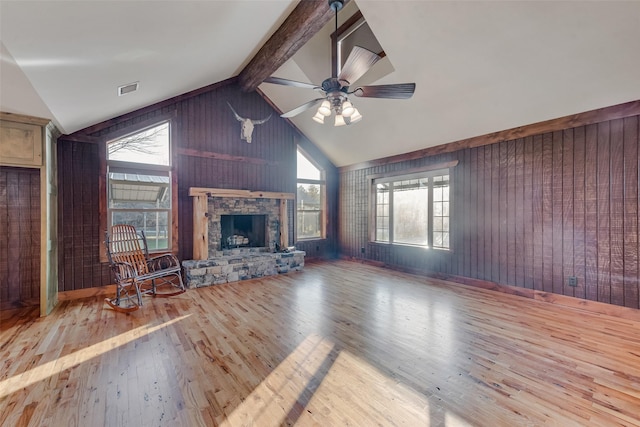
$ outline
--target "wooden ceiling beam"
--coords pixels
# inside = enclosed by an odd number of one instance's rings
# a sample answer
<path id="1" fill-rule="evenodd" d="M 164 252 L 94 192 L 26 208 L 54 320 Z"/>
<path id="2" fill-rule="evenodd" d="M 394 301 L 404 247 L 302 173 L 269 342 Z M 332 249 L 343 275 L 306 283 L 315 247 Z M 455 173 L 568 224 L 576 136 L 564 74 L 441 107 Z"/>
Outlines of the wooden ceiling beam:
<path id="1" fill-rule="evenodd" d="M 242 90 L 248 92 L 255 90 L 260 84 L 290 58 L 332 19 L 335 15 L 327 0 L 302 0 L 251 60 L 238 76 L 238 81 Z M 345 5 L 350 0 L 345 0 Z"/>

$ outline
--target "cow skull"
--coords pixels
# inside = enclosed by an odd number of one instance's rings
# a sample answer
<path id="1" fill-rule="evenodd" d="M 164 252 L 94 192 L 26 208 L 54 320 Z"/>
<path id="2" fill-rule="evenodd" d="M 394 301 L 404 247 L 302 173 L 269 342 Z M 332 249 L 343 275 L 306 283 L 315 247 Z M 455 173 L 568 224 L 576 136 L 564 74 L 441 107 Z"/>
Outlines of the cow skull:
<path id="1" fill-rule="evenodd" d="M 267 118 L 260 120 L 255 120 L 248 118 L 244 118 L 239 115 L 233 108 L 229 102 L 227 103 L 234 114 L 236 118 L 241 124 L 241 139 L 246 141 L 248 143 L 252 143 L 252 134 L 254 129 L 254 125 L 263 124 L 271 118 L 271 113 Z"/>

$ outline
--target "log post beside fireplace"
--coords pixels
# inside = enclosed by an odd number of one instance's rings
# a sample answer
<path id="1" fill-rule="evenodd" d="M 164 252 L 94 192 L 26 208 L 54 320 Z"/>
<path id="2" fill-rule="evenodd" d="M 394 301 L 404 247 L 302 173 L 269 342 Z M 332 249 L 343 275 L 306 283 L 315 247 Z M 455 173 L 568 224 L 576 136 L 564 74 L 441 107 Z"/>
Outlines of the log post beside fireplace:
<path id="1" fill-rule="evenodd" d="M 209 252 L 208 231 L 208 197 L 215 197 L 255 199 L 279 199 L 280 225 L 280 247 L 286 247 L 288 244 L 288 225 L 287 200 L 294 200 L 296 196 L 292 193 L 223 189 L 192 187 L 189 190 L 189 194 L 193 199 L 193 245 L 193 255 L 195 260 L 204 260 L 208 259 Z"/>
<path id="2" fill-rule="evenodd" d="M 194 259 L 200 260 L 207 259 L 208 255 L 208 220 L 207 216 L 208 212 L 207 194 L 203 195 L 197 195 L 193 196 L 193 255 Z"/>

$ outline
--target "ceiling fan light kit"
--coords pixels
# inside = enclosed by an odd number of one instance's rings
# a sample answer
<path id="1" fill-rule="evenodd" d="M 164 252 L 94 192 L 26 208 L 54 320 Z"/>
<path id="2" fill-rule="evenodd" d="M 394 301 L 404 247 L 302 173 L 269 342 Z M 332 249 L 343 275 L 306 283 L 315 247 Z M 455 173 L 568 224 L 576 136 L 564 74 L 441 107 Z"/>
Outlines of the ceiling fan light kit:
<path id="1" fill-rule="evenodd" d="M 322 115 L 326 117 L 331 115 L 331 104 L 329 100 L 324 100 L 318 109 L 317 113 Z"/>
<path id="2" fill-rule="evenodd" d="M 332 77 L 326 79 L 322 82 L 321 86 L 274 77 L 267 78 L 264 82 L 281 85 L 308 88 L 324 92 L 324 97 L 315 99 L 281 115 L 281 117 L 288 118 L 293 117 L 315 106 L 318 102 L 323 101 L 312 119 L 318 123 L 324 124 L 324 118 L 329 116 L 334 112 L 335 116 L 334 126 L 341 126 L 353 124 L 361 120 L 362 116 L 349 99 L 349 95 L 361 97 L 396 99 L 409 99 L 415 91 L 415 83 L 364 86 L 358 87 L 350 92 L 348 87 L 365 74 L 381 57 L 375 53 L 359 46 L 354 46 L 339 74 L 337 62 L 332 70 Z M 335 33 L 337 36 L 338 26 L 337 12 L 343 8 L 343 0 L 328 0 L 330 8 L 335 11 Z M 337 37 L 333 37 L 335 51 L 337 51 Z"/>
<path id="3" fill-rule="evenodd" d="M 324 118 L 325 116 L 318 111 L 312 118 L 315 121 L 320 124 L 324 124 Z"/>
<path id="4" fill-rule="evenodd" d="M 353 113 L 354 113 L 356 109 L 355 109 L 350 101 L 346 100 L 345 100 L 342 105 L 341 109 L 342 111 L 342 115 L 345 117 L 351 117 Z"/>
<path id="5" fill-rule="evenodd" d="M 362 116 L 357 109 L 354 108 L 354 110 L 353 114 L 349 117 L 350 121 L 350 124 L 355 123 L 361 120 L 362 118 Z"/>

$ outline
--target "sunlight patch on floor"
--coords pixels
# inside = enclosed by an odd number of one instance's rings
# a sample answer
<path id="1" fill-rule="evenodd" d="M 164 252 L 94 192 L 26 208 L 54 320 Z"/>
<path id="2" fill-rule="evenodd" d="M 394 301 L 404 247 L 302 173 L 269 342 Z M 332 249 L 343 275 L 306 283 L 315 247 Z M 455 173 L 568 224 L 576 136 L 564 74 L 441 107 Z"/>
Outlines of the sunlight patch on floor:
<path id="1" fill-rule="evenodd" d="M 330 371 L 316 391 L 308 407 L 335 413 L 333 420 L 337 417 L 346 424 L 359 425 L 363 422 L 376 422 L 381 425 L 411 425 L 428 427 L 430 423 L 429 401 L 426 397 L 379 370 L 368 361 L 343 349 L 335 361 Z M 349 414 L 364 414 L 369 414 L 370 420 L 350 418 Z M 308 414 L 304 414 L 302 422 Z M 312 422 L 312 418 L 306 420 Z"/>
<path id="2" fill-rule="evenodd" d="M 280 425 L 286 423 L 305 425 L 360 425 L 374 421 L 381 425 L 418 425 L 426 427 L 442 423 L 432 423 L 428 397 L 382 372 L 366 360 L 344 350 L 338 351 L 336 345 L 327 338 L 311 334 L 277 367 L 273 370 L 225 420 L 221 426 L 248 425 Z M 453 415 L 447 418 L 446 427 L 463 427 L 468 425 Z M 370 414 L 366 421 L 355 414 Z"/>
<path id="3" fill-rule="evenodd" d="M 334 343 L 318 335 L 310 335 L 272 371 L 228 417 L 222 424 L 222 427 L 241 425 L 280 425 L 293 411 L 305 409 L 300 405 L 300 401 L 305 399 L 305 393 L 312 394 L 314 390 L 309 390 L 319 369 L 325 364 L 334 348 Z"/>
<path id="4" fill-rule="evenodd" d="M 469 423 L 454 414 L 447 412 L 445 415 L 445 427 L 472 427 L 472 424 Z"/>
<path id="5" fill-rule="evenodd" d="M 103 341 L 51 361 L 24 372 L 17 374 L 12 377 L 0 382 L 0 398 L 2 398 L 56 374 L 81 364 L 95 357 L 149 334 L 183 320 L 191 316 L 191 313 L 154 326 L 144 325 Z"/>

